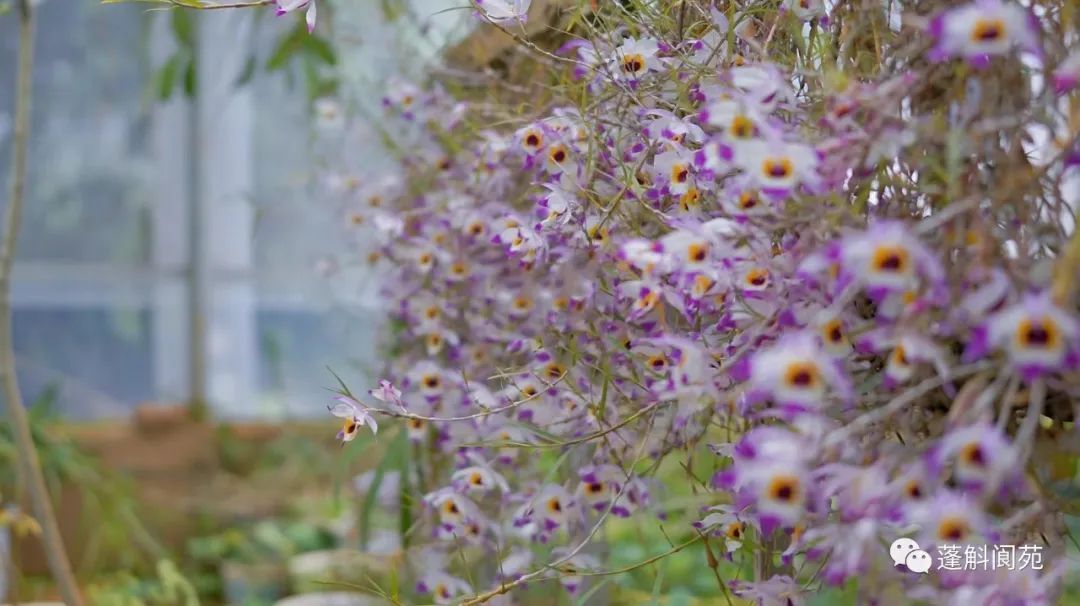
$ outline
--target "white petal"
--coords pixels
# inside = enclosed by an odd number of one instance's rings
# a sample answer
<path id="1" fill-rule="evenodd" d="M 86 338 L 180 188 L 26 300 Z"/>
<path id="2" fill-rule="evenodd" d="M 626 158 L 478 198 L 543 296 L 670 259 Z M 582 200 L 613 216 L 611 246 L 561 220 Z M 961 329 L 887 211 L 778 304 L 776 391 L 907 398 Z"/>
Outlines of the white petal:
<path id="1" fill-rule="evenodd" d="M 310 4 L 306 13 L 306 21 L 309 33 L 313 32 L 316 23 L 317 13 L 316 2 L 312 0 L 311 4 Z"/>

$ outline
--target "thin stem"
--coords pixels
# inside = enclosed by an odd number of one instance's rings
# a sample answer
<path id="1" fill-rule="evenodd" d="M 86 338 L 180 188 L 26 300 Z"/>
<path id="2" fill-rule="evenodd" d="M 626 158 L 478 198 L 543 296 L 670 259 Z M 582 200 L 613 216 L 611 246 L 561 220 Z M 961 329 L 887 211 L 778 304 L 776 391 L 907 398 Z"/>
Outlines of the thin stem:
<path id="1" fill-rule="evenodd" d="M 477 595 L 463 602 L 461 606 L 478 606 L 487 602 L 500 595 L 506 594 L 513 589 L 535 579 L 543 579 L 542 575 L 548 570 L 555 570 L 560 566 L 568 562 L 584 549 L 600 529 L 614 508 L 629 486 L 630 473 L 624 470 L 628 477 L 628 481 L 623 483 L 608 505 L 583 539 L 573 548 L 556 560 L 532 572 L 521 576 L 511 582 L 502 584 L 498 587 Z M 637 452 L 629 469 L 633 469 L 641 459 L 649 432 L 645 431 L 645 438 L 639 443 Z M 660 558 L 658 557 L 639 565 L 645 565 Z M 693 543 L 700 539 L 700 535 L 692 540 Z M 578 576 L 585 576 L 578 572 L 574 572 Z"/>
<path id="2" fill-rule="evenodd" d="M 102 4 L 115 4 L 135 2 L 153 4 L 163 4 L 183 8 L 203 10 L 237 9 L 244 8 L 260 7 L 274 5 L 276 0 L 254 0 L 247 2 L 236 2 L 210 3 L 200 0 L 102 0 Z"/>
<path id="3" fill-rule="evenodd" d="M 1033 450 L 1035 436 L 1045 403 L 1046 387 L 1045 381 L 1037 378 L 1030 387 L 1028 408 L 1025 417 L 1017 435 L 1016 443 L 1021 450 L 1023 459 Z"/>
<path id="4" fill-rule="evenodd" d="M 11 278 L 27 178 L 28 150 L 30 122 L 33 52 L 35 20 L 32 0 L 20 0 L 18 4 L 19 25 L 18 67 L 16 79 L 15 110 L 10 194 L 5 221 L 3 242 L 0 246 L 0 367 L 7 410 L 15 440 L 22 478 L 25 482 L 33 512 L 42 529 L 42 538 L 49 566 L 64 602 L 70 606 L 82 606 L 83 602 L 65 550 L 41 468 L 16 375 L 12 330 L 12 308 L 10 296 Z"/>
<path id="5" fill-rule="evenodd" d="M 948 376 L 939 376 L 931 377 L 903 392 L 887 404 L 864 414 L 853 420 L 841 429 L 830 435 L 826 445 L 835 446 L 871 427 L 876 423 L 883 421 L 898 413 L 924 395 L 941 386 L 945 381 L 970 375 L 982 371 L 990 366 L 989 362 L 982 361 L 953 369 Z"/>
<path id="6" fill-rule="evenodd" d="M 1008 386 L 1002 399 L 998 418 L 996 423 L 996 427 L 999 431 L 1004 432 L 1012 415 L 1013 401 L 1019 389 L 1020 381 L 1020 377 L 1015 375 L 1009 379 Z M 1003 373 L 1002 377 L 1008 377 L 1009 375 Z"/>

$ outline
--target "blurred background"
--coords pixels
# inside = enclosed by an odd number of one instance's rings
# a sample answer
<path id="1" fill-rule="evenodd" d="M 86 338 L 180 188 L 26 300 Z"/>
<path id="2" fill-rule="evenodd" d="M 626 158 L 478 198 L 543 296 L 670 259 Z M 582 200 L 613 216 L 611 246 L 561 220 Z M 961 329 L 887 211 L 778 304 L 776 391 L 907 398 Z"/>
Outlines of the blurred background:
<path id="1" fill-rule="evenodd" d="M 470 13 L 445 0 L 354 0 L 320 3 L 320 28 L 310 37 L 299 13 L 277 18 L 269 8 L 225 11 L 161 10 L 149 4 L 102 4 L 96 0 L 47 0 L 38 4 L 29 183 L 12 287 L 17 372 L 72 560 L 92 604 L 187 604 L 188 588 L 203 603 L 265 604 L 303 589 L 288 564 L 325 579 L 337 548 L 382 545 L 383 554 L 396 550 L 396 533 L 379 533 L 374 494 L 394 494 L 394 472 L 379 467 L 374 443 L 339 450 L 325 407 L 337 374 L 355 386 L 367 386 L 379 371 L 378 274 L 349 244 L 364 237 L 326 184 L 362 167 L 368 177 L 392 161 L 374 131 L 363 127 L 364 117 L 378 111 L 389 74 L 416 73 L 470 33 Z M 37 540 L 8 521 L 0 525 L 0 601 L 55 598 Z M 7 205 L 18 25 L 11 2 L 0 1 L 0 192 L 0 205 Z M 15 478 L 14 449 L 7 421 L 0 416 L 0 501 L 10 513 L 26 507 Z M 292 559 L 312 551 L 324 553 L 298 565 Z"/>
<path id="2" fill-rule="evenodd" d="M 147 9 L 147 5 L 51 1 L 41 3 L 37 44 L 30 186 L 13 290 L 19 374 L 29 398 L 56 385 L 56 409 L 68 418 L 91 419 L 125 416 L 140 402 L 178 402 L 202 398 L 219 417 L 284 417 L 320 413 L 328 364 L 371 368 L 377 317 L 366 309 L 374 302 L 362 279 L 336 290 L 314 270 L 320 260 L 343 252 L 343 217 L 319 204 L 317 126 L 312 118 L 314 97 L 341 91 L 355 104 L 376 108 L 383 93 L 380 82 L 432 45 L 395 13 L 410 8 L 373 0 L 342 3 L 333 31 L 292 45 L 299 18 L 276 18 L 270 10 L 219 11 L 213 14 Z M 0 26 L 0 143 L 0 165 L 8 166 L 17 23 L 11 15 Z M 362 163 L 377 162 L 381 154 L 377 137 L 354 146 Z M 450 28 L 468 11 L 452 11 L 431 24 Z M 434 15 L 440 2 L 426 1 L 417 10 Z M 336 43 L 347 44 L 350 52 L 337 56 Z M 0 183 L 6 192 L 8 173 L 3 170 Z"/>

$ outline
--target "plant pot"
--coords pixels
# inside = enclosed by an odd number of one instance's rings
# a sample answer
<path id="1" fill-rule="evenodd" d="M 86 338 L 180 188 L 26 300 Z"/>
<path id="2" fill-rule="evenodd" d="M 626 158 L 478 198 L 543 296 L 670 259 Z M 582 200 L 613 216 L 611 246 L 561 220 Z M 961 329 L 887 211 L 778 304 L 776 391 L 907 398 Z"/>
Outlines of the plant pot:
<path id="1" fill-rule="evenodd" d="M 231 561 L 224 561 L 220 568 L 223 585 L 224 595 L 228 604 L 243 604 L 253 600 L 267 602 L 272 602 L 287 594 L 287 570 L 284 564 L 273 562 L 255 563 L 251 564 Z"/>

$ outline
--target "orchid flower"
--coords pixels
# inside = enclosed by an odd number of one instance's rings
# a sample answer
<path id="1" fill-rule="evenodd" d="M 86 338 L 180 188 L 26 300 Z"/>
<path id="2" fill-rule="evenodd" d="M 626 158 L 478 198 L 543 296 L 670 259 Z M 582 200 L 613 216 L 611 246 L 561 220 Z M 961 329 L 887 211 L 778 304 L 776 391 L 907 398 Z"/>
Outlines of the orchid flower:
<path id="1" fill-rule="evenodd" d="M 276 4 L 276 12 L 278 16 L 305 9 L 305 19 L 309 33 L 313 32 L 316 24 L 317 12 L 317 7 L 316 0 L 275 0 Z"/>
<path id="2" fill-rule="evenodd" d="M 327 407 L 333 416 L 345 419 L 342 430 L 338 432 L 337 438 L 344 444 L 355 439 L 361 426 L 366 425 L 370 428 L 373 434 L 377 434 L 378 426 L 373 415 L 372 410 L 351 397 L 343 395 L 335 398 L 337 404 Z"/>

